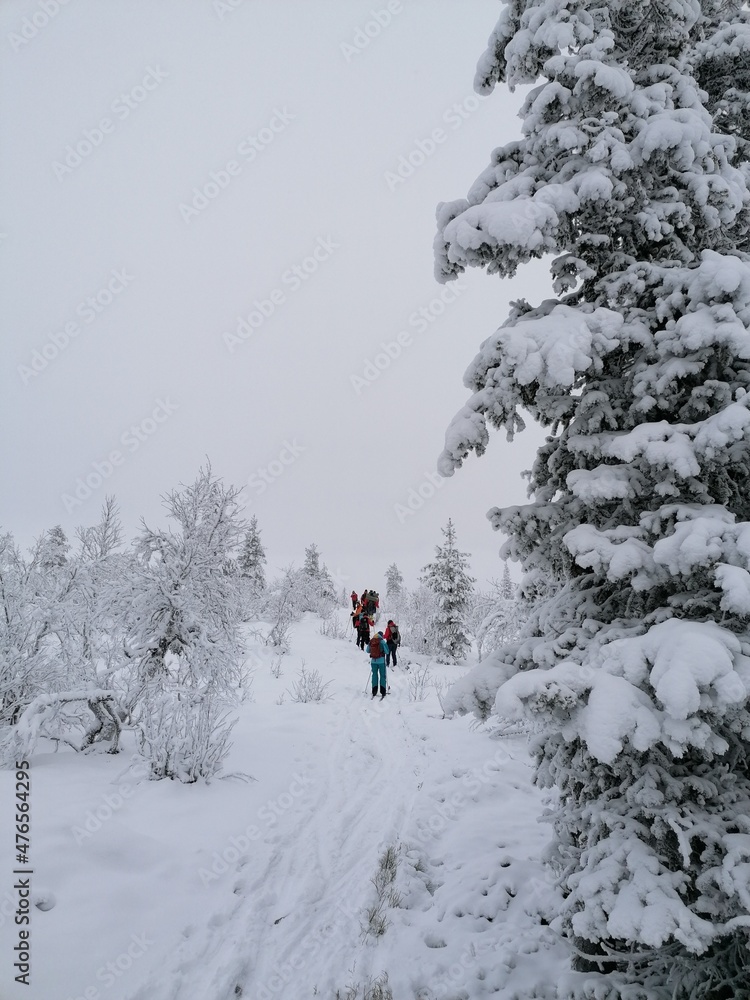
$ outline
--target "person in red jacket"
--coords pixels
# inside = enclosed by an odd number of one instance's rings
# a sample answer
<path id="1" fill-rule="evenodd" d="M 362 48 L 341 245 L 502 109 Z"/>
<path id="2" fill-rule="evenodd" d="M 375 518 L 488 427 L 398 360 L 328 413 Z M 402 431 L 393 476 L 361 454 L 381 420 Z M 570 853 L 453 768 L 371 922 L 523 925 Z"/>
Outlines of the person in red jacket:
<path id="1" fill-rule="evenodd" d="M 397 666 L 397 650 L 401 640 L 399 628 L 392 620 L 389 620 L 384 635 L 388 649 L 388 653 L 386 659 L 386 666 L 389 666 L 392 659 L 393 667 Z"/>
<path id="2" fill-rule="evenodd" d="M 351 595 L 350 595 L 352 603 L 353 610 L 356 610 L 357 605 L 358 601 L 358 596 L 356 592 L 352 591 Z"/>

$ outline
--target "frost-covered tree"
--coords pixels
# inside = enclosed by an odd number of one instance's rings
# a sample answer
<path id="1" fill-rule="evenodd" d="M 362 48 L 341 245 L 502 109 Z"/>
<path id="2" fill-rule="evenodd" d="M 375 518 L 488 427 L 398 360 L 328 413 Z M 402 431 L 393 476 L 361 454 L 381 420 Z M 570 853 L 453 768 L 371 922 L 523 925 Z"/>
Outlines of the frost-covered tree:
<path id="1" fill-rule="evenodd" d="M 266 644 L 279 648 L 284 652 L 288 652 L 291 626 L 302 617 L 303 603 L 299 581 L 300 573 L 290 566 L 283 571 L 282 576 L 272 581 L 264 594 L 264 602 L 262 612 L 264 620 L 270 626 L 263 638 Z"/>
<path id="2" fill-rule="evenodd" d="M 434 655 L 436 651 L 432 644 L 434 635 L 433 622 L 437 613 L 437 599 L 433 591 L 421 582 L 414 590 L 405 588 L 395 605 L 389 602 L 387 614 L 399 624 L 402 643 L 416 652 Z"/>
<path id="3" fill-rule="evenodd" d="M 47 572 L 54 572 L 67 563 L 67 554 L 70 548 L 67 538 L 61 526 L 57 525 L 45 533 L 39 542 L 35 556 L 41 570 Z"/>
<path id="4" fill-rule="evenodd" d="M 320 554 L 316 545 L 313 543 L 305 549 L 305 555 L 302 572 L 313 578 L 319 577 L 321 571 L 320 566 Z"/>
<path id="5" fill-rule="evenodd" d="M 314 543 L 306 548 L 304 561 L 302 569 L 294 574 L 296 587 L 296 602 L 301 611 L 310 611 L 318 614 L 325 615 L 331 611 L 336 602 L 335 583 L 327 567 L 320 562 L 320 552 Z"/>
<path id="6" fill-rule="evenodd" d="M 38 695 L 54 688 L 57 678 L 54 650 L 49 641 L 50 622 L 39 602 L 39 597 L 31 569 L 9 533 L 0 538 L 0 729 L 15 724 L 23 711 Z"/>
<path id="7" fill-rule="evenodd" d="M 520 561 L 526 572 L 559 588 L 532 616 L 527 638 L 497 656 L 494 688 L 484 668 L 478 700 L 511 717 L 530 716 L 546 728 L 537 745 L 538 781 L 558 788 L 557 857 L 565 898 L 563 922 L 583 971 L 565 991 L 582 997 L 721 998 L 748 995 L 750 903 L 746 879 L 750 855 L 750 672 L 750 265 L 738 248 L 747 245 L 749 195 L 738 146 L 746 126 L 747 16 L 732 5 L 734 23 L 721 27 L 721 3 L 692 0 L 504 0 L 504 9 L 479 66 L 474 86 L 486 94 L 498 83 L 533 85 L 522 107 L 522 138 L 499 148 L 465 200 L 440 205 L 435 246 L 439 280 L 451 280 L 471 265 L 508 278 L 526 261 L 550 254 L 555 297 L 534 306 L 516 302 L 506 322 L 483 343 L 464 380 L 473 394 L 447 433 L 440 469 L 449 476 L 471 451 L 485 452 L 491 427 L 504 428 L 510 438 L 524 426 L 521 409 L 550 430 L 530 473 L 530 504 L 491 512 L 492 524 L 510 536 L 504 553 Z M 743 69 L 726 108 L 717 85 L 701 91 L 693 68 L 706 86 L 724 70 L 725 42 Z"/>
<path id="8" fill-rule="evenodd" d="M 512 582 L 507 562 L 504 562 L 504 566 L 503 575 L 500 587 L 500 591 L 501 597 L 505 600 L 512 601 L 515 597 L 515 587 Z"/>
<path id="9" fill-rule="evenodd" d="M 241 589 L 235 576 L 224 572 L 224 563 L 243 535 L 246 526 L 239 516 L 238 491 L 214 477 L 209 467 L 201 469 L 194 483 L 171 492 L 163 500 L 172 525 L 167 529 L 151 529 L 144 524 L 135 544 L 136 570 L 123 584 L 118 605 L 126 607 L 124 648 L 131 665 L 132 676 L 127 705 L 136 723 L 140 746 L 154 777 L 170 777 L 193 781 L 196 775 L 210 777 L 219 765 L 228 732 L 224 711 L 241 697 L 246 679 L 240 630 L 244 609 Z"/>
<path id="10" fill-rule="evenodd" d="M 444 536 L 444 545 L 436 547 L 436 556 L 433 562 L 424 567 L 420 581 L 434 593 L 436 600 L 436 611 L 431 623 L 431 635 L 429 643 L 435 651 L 439 662 L 455 663 L 464 658 L 471 645 L 467 621 L 475 580 L 468 574 L 469 556 L 457 550 L 455 530 L 450 518 L 445 529 L 441 529 Z"/>
<path id="11" fill-rule="evenodd" d="M 267 561 L 265 551 L 260 538 L 260 531 L 258 527 L 257 516 L 254 515 L 251 519 L 246 533 L 240 554 L 237 561 L 242 577 L 247 579 L 253 592 L 258 595 L 266 586 L 264 565 Z"/>
<path id="12" fill-rule="evenodd" d="M 396 600 L 403 594 L 403 576 L 394 562 L 388 568 L 386 572 L 386 598 L 390 601 Z"/>
<path id="13" fill-rule="evenodd" d="M 231 697 L 241 682 L 239 625 L 243 606 L 236 578 L 221 571 L 224 561 L 239 541 L 245 527 L 239 516 L 238 489 L 226 486 L 212 474 L 210 466 L 201 470 L 193 484 L 171 492 L 163 499 L 166 511 L 175 528 L 151 529 L 144 523 L 135 544 L 138 571 L 136 579 L 126 582 L 127 591 L 132 591 L 126 645 L 129 657 L 136 663 L 136 676 L 141 684 Z"/>
<path id="14" fill-rule="evenodd" d="M 469 629 L 474 638 L 479 661 L 489 653 L 517 639 L 528 617 L 528 609 L 526 603 L 518 600 L 506 566 L 505 572 L 508 576 L 499 581 L 492 581 L 489 591 L 476 593 L 472 600 L 468 617 Z"/>

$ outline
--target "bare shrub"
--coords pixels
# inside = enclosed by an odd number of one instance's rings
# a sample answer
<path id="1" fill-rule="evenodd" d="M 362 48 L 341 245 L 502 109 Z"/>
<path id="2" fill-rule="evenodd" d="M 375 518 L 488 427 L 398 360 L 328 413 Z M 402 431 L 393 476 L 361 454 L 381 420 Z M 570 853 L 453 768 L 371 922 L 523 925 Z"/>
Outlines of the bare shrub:
<path id="1" fill-rule="evenodd" d="M 317 668 L 308 672 L 303 659 L 299 677 L 293 684 L 292 690 L 288 692 L 292 701 L 298 703 L 322 702 L 327 700 L 331 697 L 327 690 L 333 681 L 324 682 Z"/>
<path id="2" fill-rule="evenodd" d="M 201 778 L 209 780 L 219 772 L 230 749 L 230 736 L 237 719 L 230 719 L 228 711 L 214 699 L 199 696 L 191 698 L 171 692 L 162 694 L 155 702 L 146 700 L 136 730 L 139 749 L 149 769 L 149 777 L 153 780 L 165 778 L 176 779 L 191 784 Z"/>
<path id="3" fill-rule="evenodd" d="M 417 665 L 410 671 L 409 678 L 409 700 L 413 702 L 424 701 L 427 696 L 427 692 L 433 681 L 433 676 L 428 665 Z"/>

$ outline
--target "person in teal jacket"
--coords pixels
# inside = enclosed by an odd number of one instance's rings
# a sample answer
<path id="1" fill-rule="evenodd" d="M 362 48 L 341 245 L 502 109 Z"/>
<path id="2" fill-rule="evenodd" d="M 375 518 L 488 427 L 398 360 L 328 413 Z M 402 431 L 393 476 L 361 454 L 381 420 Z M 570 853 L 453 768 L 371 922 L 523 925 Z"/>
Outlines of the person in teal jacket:
<path id="1" fill-rule="evenodd" d="M 386 658 L 388 654 L 388 646 L 382 631 L 379 631 L 376 636 L 373 636 L 370 642 L 369 649 L 371 659 L 372 677 L 372 695 L 373 699 L 377 695 L 379 686 L 380 690 L 381 701 L 385 697 L 387 692 L 386 683 Z M 379 655 L 373 656 L 374 652 Z"/>

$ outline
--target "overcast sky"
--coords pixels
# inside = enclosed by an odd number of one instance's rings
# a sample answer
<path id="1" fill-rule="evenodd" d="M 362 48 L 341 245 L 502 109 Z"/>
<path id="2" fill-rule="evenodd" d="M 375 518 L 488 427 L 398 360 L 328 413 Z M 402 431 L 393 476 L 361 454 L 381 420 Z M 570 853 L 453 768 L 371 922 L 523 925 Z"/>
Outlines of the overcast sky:
<path id="1" fill-rule="evenodd" d="M 484 517 L 491 506 L 525 502 L 524 470 L 543 436 L 531 427 L 511 445 L 495 433 L 486 457 L 474 457 L 450 480 L 439 480 L 434 469 L 448 423 L 469 395 L 461 380 L 480 343 L 506 318 L 508 301 L 523 296 L 537 302 L 550 292 L 546 269 L 540 264 L 508 282 L 476 271 L 445 287 L 434 280 L 432 249 L 436 203 L 464 196 L 495 147 L 520 136 L 520 92 L 479 100 L 471 90 L 475 65 L 500 10 L 497 0 L 385 0 L 98 0 L 5 0 L 0 7 L 0 116 L 0 262 L 2 266 L 2 526 L 26 546 L 47 527 L 95 523 L 106 493 L 116 494 L 129 538 L 143 515 L 151 525 L 162 521 L 161 495 L 193 477 L 208 455 L 216 474 L 245 490 L 246 516 L 257 514 L 271 570 L 303 558 L 305 545 L 315 541 L 327 566 L 348 586 L 384 588 L 383 573 L 394 560 L 412 586 L 451 516 L 480 583 L 500 574 L 499 537 Z"/>

